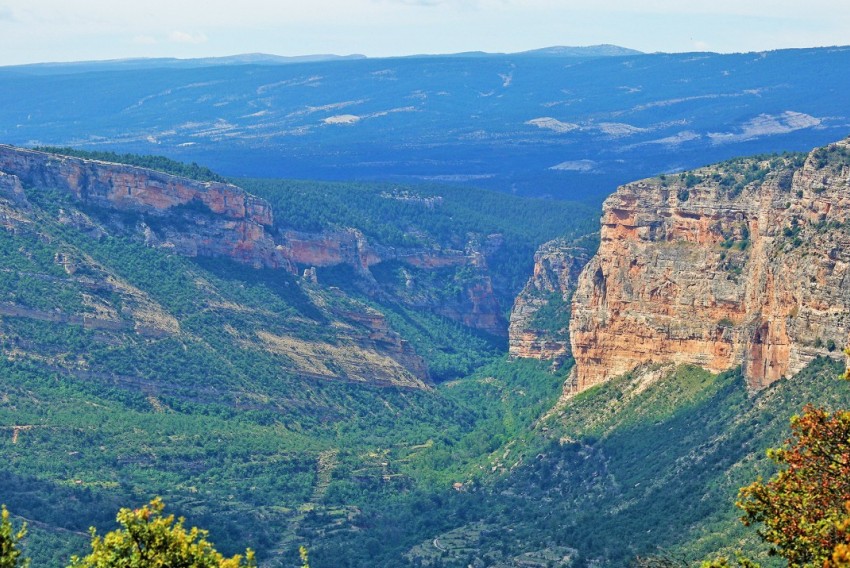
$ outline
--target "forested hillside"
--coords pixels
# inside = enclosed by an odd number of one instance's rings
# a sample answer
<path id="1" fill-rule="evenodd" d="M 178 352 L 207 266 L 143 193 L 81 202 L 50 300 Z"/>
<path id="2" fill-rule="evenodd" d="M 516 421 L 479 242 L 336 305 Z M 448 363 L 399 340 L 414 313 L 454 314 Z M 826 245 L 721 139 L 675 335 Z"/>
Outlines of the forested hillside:
<path id="1" fill-rule="evenodd" d="M 596 230 L 598 212 L 594 208 L 580 203 L 520 197 L 471 188 L 431 184 L 350 183 L 277 180 L 238 179 L 238 183 L 247 190 L 268 200 L 274 207 L 279 225 L 303 231 L 319 231 L 345 227 L 355 227 L 377 243 L 397 247 L 421 247 L 462 250 L 470 244 L 470 235 L 498 235 L 498 240 L 488 245 L 497 249 L 486 256 L 501 306 L 507 313 L 532 268 L 534 248 L 554 236 L 575 239 Z M 393 278 L 393 271 L 386 266 L 379 266 L 373 271 L 379 280 Z"/>
<path id="2" fill-rule="evenodd" d="M 133 232 L 140 221 L 164 224 L 166 219 L 88 206 L 61 192 L 9 184 L 0 196 L 0 336 L 3 350 L 0 397 L 2 499 L 18 517 L 31 521 L 25 549 L 38 565 L 64 565 L 70 552 L 80 552 L 88 525 L 108 529 L 116 509 L 161 495 L 178 512 L 211 529 L 214 542 L 225 552 L 254 547 L 263 563 L 288 566 L 305 540 L 296 533 L 306 526 L 334 527 L 341 521 L 361 523 L 359 506 L 381 495 L 402 495 L 415 488 L 442 488 L 451 476 L 522 429 L 555 400 L 560 380 L 534 365 L 494 368 L 512 378 L 504 387 L 434 389 L 434 382 L 463 376 L 502 357 L 501 341 L 428 311 L 418 310 L 359 283 L 364 277 L 343 267 L 323 269 L 317 284 L 282 269 L 250 267 L 225 258 L 185 257 L 164 248 L 151 248 Z M 518 199 L 497 196 L 490 212 L 473 213 L 471 203 L 435 187 L 428 190 L 451 209 L 412 220 L 423 228 L 416 235 L 436 246 L 450 246 L 458 231 L 490 230 L 494 216 L 527 215 Z M 519 231 L 519 220 L 505 239 L 517 250 L 531 249 L 557 225 L 554 219 L 537 231 Z M 388 188 L 361 186 L 350 190 L 349 211 L 361 211 Z M 387 232 L 375 221 L 363 228 L 378 242 L 386 240 L 406 207 L 401 201 L 387 215 Z M 527 389 L 533 404 L 521 408 L 501 395 L 514 389 Z M 422 453 L 442 465 L 410 466 L 407 462 Z M 456 230 L 439 222 L 450 215 L 458 215 Z M 519 413 L 514 426 L 502 426 L 505 414 Z M 160 162 L 134 157 L 139 165 L 152 166 Z M 309 206 L 301 205 L 302 220 L 311 215 Z M 354 213 L 341 222 L 357 225 Z M 407 457 L 387 460 L 392 451 Z M 458 449 L 446 455 L 446 443 Z"/>
<path id="3" fill-rule="evenodd" d="M 733 503 L 738 487 L 773 471 L 763 452 L 787 436 L 789 417 L 808 401 L 834 408 L 850 405 L 848 386 L 837 381 L 842 365 L 819 357 L 798 374 L 757 392 L 749 390 L 739 369 L 716 375 L 692 366 L 647 367 L 566 398 L 562 387 L 573 363 L 568 357 L 556 373 L 546 362 L 507 359 L 504 340 L 434 312 L 422 298 L 441 300 L 463 289 L 449 289 L 464 267 L 415 267 L 406 256 L 373 263 L 260 267 L 217 255 L 190 255 L 151 236 L 160 225 L 179 232 L 218 222 L 215 211 L 197 204 L 161 211 L 104 208 L 62 192 L 18 183 L 5 173 L 0 181 L 0 500 L 31 527 L 23 548 L 38 566 L 65 566 L 71 553 L 85 553 L 89 525 L 108 531 L 119 507 L 142 505 L 158 494 L 191 525 L 206 526 L 218 549 L 228 555 L 253 547 L 262 566 L 296 566 L 299 546 L 308 546 L 313 567 L 478 566 L 626 566 L 637 556 L 665 550 L 693 562 L 756 540 L 739 525 Z M 473 247 L 505 296 L 523 282 L 514 260 L 549 238 L 580 236 L 593 213 L 571 206 L 440 187 L 249 180 L 244 186 L 269 201 L 275 215 L 267 230 L 312 244 L 350 229 L 384 255 L 403 250 L 440 251 L 417 259 L 456 259 L 444 251 Z"/>

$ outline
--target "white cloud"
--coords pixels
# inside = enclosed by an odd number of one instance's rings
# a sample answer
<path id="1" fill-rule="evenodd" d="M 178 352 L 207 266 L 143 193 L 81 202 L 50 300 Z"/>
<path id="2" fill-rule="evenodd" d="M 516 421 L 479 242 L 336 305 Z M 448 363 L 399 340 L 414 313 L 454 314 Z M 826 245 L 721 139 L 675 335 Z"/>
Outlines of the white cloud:
<path id="1" fill-rule="evenodd" d="M 191 33 L 183 31 L 172 31 L 168 37 L 170 42 L 185 44 L 201 44 L 207 42 L 208 38 L 204 33 Z"/>

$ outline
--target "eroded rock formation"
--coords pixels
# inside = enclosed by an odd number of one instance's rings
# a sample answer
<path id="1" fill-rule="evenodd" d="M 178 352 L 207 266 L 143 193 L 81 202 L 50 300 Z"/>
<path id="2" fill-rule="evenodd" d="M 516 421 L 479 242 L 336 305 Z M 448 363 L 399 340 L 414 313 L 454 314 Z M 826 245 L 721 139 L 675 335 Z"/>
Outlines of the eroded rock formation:
<path id="1" fill-rule="evenodd" d="M 226 257 L 256 267 L 282 268 L 296 274 L 306 269 L 346 264 L 364 279 L 371 280 L 370 267 L 383 262 L 398 261 L 412 267 L 429 270 L 468 266 L 473 274 L 463 286 L 457 300 L 448 305 L 422 305 L 474 328 L 498 335 L 506 334 L 506 325 L 487 270 L 484 255 L 478 248 L 468 246 L 468 250 L 448 250 L 437 248 L 395 248 L 372 243 L 356 228 L 348 228 L 319 232 L 303 232 L 276 225 L 269 203 L 232 184 L 196 181 L 145 168 L 53 154 L 0 144 L 0 191 L 10 197 L 26 200 L 21 185 L 67 192 L 94 214 L 99 214 L 143 239 L 148 246 L 167 249 L 185 256 Z M 493 245 L 493 239 L 484 244 Z"/>
<path id="2" fill-rule="evenodd" d="M 87 206 L 121 212 L 145 213 L 163 220 L 156 236 L 151 232 L 145 232 L 150 243 L 174 248 L 178 253 L 190 256 L 226 256 L 252 265 L 290 268 L 290 263 L 276 246 L 270 231 L 273 221 L 271 209 L 268 203 L 231 184 L 195 181 L 143 168 L 63 156 L 0 145 L 0 171 L 15 175 L 25 186 L 65 191 Z"/>
<path id="3" fill-rule="evenodd" d="M 736 160 L 690 173 L 638 181 L 621 187 L 603 204 L 600 250 L 582 272 L 573 296 L 570 339 L 576 366 L 568 388 L 579 391 L 648 363 L 694 363 L 716 372 L 742 365 L 752 389 L 798 372 L 817 355 L 840 357 L 850 329 L 850 144 L 846 140 L 801 157 Z"/>
<path id="4" fill-rule="evenodd" d="M 568 332 L 569 318 L 569 306 L 581 271 L 589 260 L 592 253 L 584 247 L 576 246 L 561 239 L 556 239 L 541 246 L 536 253 L 533 275 L 516 299 L 510 316 L 509 337 L 509 349 L 511 357 L 551 360 L 556 368 L 572 355 Z"/>

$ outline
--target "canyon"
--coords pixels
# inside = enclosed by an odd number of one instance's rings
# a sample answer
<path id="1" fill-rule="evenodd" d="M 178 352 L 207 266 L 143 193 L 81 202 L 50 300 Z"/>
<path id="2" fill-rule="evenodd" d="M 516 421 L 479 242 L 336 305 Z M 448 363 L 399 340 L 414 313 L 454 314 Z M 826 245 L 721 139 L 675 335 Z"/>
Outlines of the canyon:
<path id="1" fill-rule="evenodd" d="M 552 251 L 540 254 L 534 276 L 514 307 L 513 323 L 533 301 L 533 291 L 541 288 L 572 296 L 569 320 L 569 342 L 534 338 L 540 349 L 523 348 L 530 331 L 512 324 L 511 345 L 514 356 L 553 359 L 569 353 L 576 361 L 564 388 L 568 394 L 582 391 L 644 365 L 691 363 L 716 373 L 741 365 L 750 389 L 759 389 L 798 372 L 818 356 L 841 358 L 850 330 L 850 144 L 844 140 L 802 155 L 768 156 L 739 159 L 679 174 L 664 175 L 623 185 L 603 203 L 599 249 L 574 280 L 575 265 L 563 263 L 553 276 L 540 279 L 551 267 Z M 554 254 L 566 257 L 570 249 L 562 248 Z M 539 284 L 557 281 L 567 285 Z"/>
<path id="2" fill-rule="evenodd" d="M 509 336 L 509 354 L 515 358 L 528 358 L 552 361 L 552 367 L 558 369 L 572 354 L 568 333 L 569 319 L 569 308 L 579 275 L 593 254 L 587 247 L 577 246 L 562 239 L 556 239 L 541 246 L 535 254 L 534 273 L 516 299 L 510 315 Z"/>
<path id="3" fill-rule="evenodd" d="M 716 373 L 741 365 L 751 388 L 758 389 L 798 372 L 817 356 L 840 357 L 850 331 L 850 258 L 847 225 L 850 220 L 850 144 L 846 139 L 803 155 L 766 156 L 733 160 L 684 173 L 664 175 L 623 185 L 603 203 L 598 250 L 561 239 L 543 245 L 536 254 L 534 274 L 515 302 L 510 321 L 509 346 L 511 357 L 550 360 L 556 370 L 571 357 L 576 361 L 564 388 L 575 393 L 647 364 L 692 363 Z M 279 269 L 317 282 L 317 269 L 347 265 L 367 288 L 495 335 L 504 335 L 505 327 L 488 267 L 488 257 L 502 245 L 498 235 L 470 237 L 464 249 L 387 246 L 350 227 L 318 231 L 295 230 L 275 216 L 269 203 L 233 184 L 188 179 L 144 168 L 4 146 L 0 147 L 0 191 L 19 204 L 26 204 L 24 187 L 57 191 L 69 195 L 89 213 L 149 246 L 191 257 L 224 257 L 257 268 Z M 414 271 L 465 269 L 467 274 L 455 301 L 447 303 L 432 295 L 415 293 Z M 407 292 L 389 289 L 375 280 L 371 268 L 391 261 L 404 268 Z M 413 374 L 424 376 L 419 362 Z"/>
<path id="4" fill-rule="evenodd" d="M 268 202 L 231 183 L 193 180 L 146 168 L 0 145 L 0 183 L 23 195 L 22 187 L 59 191 L 70 195 L 91 213 L 108 221 L 111 226 L 144 241 L 146 245 L 191 257 L 224 257 L 257 268 L 281 269 L 295 275 L 306 270 L 315 276 L 315 268 L 349 266 L 376 294 L 378 286 L 368 269 L 383 262 L 394 261 L 419 269 L 467 268 L 469 273 L 457 298 L 449 305 L 421 302 L 416 305 L 496 336 L 506 336 L 507 328 L 487 267 L 486 255 L 493 250 L 476 246 L 472 240 L 463 250 L 437 247 L 396 247 L 374 242 L 357 229 L 349 227 L 314 232 L 298 231 L 277 220 Z"/>

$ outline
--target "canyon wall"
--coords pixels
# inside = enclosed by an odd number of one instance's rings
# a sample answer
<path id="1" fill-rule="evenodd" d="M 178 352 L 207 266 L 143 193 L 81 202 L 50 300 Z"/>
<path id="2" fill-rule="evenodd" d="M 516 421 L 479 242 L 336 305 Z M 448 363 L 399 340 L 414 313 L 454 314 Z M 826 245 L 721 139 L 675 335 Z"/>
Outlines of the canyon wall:
<path id="1" fill-rule="evenodd" d="M 571 354 L 568 331 L 571 300 L 579 275 L 593 253 L 585 247 L 576 246 L 561 239 L 556 239 L 541 246 L 535 254 L 533 275 L 515 300 L 510 316 L 509 335 L 509 354 L 516 358 L 530 358 L 552 361 L 553 367 L 558 368 Z"/>
<path id="2" fill-rule="evenodd" d="M 166 249 L 185 256 L 226 257 L 254 267 L 280 268 L 296 274 L 305 268 L 349 265 L 360 276 L 371 282 L 370 267 L 391 260 L 424 270 L 467 267 L 473 272 L 456 300 L 449 305 L 425 305 L 419 306 L 492 334 L 505 336 L 506 326 L 482 253 L 471 246 L 468 250 L 390 247 L 372 243 L 355 227 L 317 232 L 296 231 L 276 224 L 269 203 L 232 184 L 197 181 L 145 168 L 59 155 L 0 144 L 0 191 L 23 198 L 22 186 L 66 192 L 92 212 L 142 238 L 148 246 Z"/>
<path id="3" fill-rule="evenodd" d="M 164 221 L 160 226 L 160 235 L 154 235 L 150 227 L 145 227 L 148 243 L 171 247 L 179 253 L 190 256 L 226 256 L 241 262 L 258 266 L 290 268 L 290 263 L 276 246 L 270 230 L 273 224 L 272 212 L 268 203 L 231 184 L 197 181 L 143 168 L 64 156 L 0 145 L 0 171 L 15 175 L 25 186 L 65 191 L 87 206 L 110 211 L 147 214 Z"/>
<path id="4" fill-rule="evenodd" d="M 639 181 L 620 187 L 603 205 L 600 248 L 581 273 L 572 301 L 569 334 L 575 365 L 567 390 L 580 391 L 646 363 L 693 363 L 716 372 L 742 365 L 751 388 L 761 388 L 784 376 L 794 375 L 816 356 L 841 357 L 850 329 L 850 145 L 846 140 L 801 156 L 740 159 L 686 173 Z"/>

